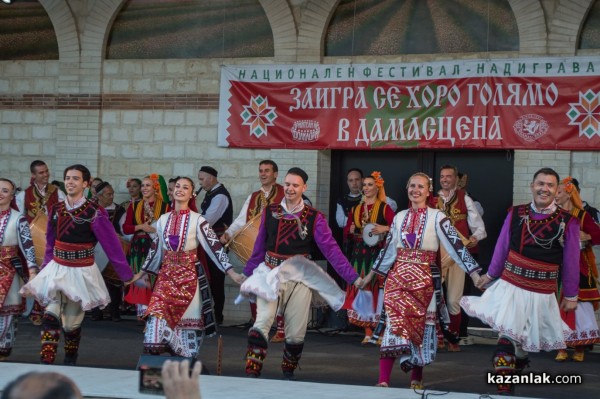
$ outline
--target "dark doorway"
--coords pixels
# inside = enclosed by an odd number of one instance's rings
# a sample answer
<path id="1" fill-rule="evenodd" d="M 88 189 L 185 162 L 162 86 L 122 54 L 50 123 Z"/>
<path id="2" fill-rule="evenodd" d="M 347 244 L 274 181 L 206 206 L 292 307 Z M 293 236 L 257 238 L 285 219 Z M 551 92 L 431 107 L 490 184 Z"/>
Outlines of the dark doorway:
<path id="1" fill-rule="evenodd" d="M 507 209 L 512 206 L 513 194 L 513 151 L 440 150 L 439 151 L 332 151 L 331 186 L 331 196 L 329 214 L 330 225 L 341 239 L 341 231 L 335 227 L 335 209 L 336 199 L 347 191 L 346 172 L 349 168 L 358 167 L 367 175 L 376 170 L 381 172 L 385 182 L 386 194 L 397 201 L 399 210 L 407 208 L 408 202 L 405 186 L 408 179 L 414 172 L 423 171 L 433 178 L 435 190 L 439 190 L 439 168 L 446 164 L 456 165 L 460 172 L 469 174 L 467 191 L 482 204 L 484 211 L 483 218 L 486 226 L 487 238 L 480 243 L 480 264 L 487 270 Z"/>

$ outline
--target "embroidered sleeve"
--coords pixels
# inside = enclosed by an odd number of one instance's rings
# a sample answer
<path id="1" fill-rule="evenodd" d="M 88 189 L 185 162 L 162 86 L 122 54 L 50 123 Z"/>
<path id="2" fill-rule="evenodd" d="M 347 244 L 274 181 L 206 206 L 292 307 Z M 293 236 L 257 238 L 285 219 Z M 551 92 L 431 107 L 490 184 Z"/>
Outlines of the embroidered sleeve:
<path id="1" fill-rule="evenodd" d="M 480 270 L 481 268 L 464 245 L 457 231 L 452 224 L 449 218 L 443 216 L 441 212 L 435 217 L 442 218 L 436 226 L 437 234 L 441 244 L 444 246 L 448 253 L 452 258 L 463 270 L 469 274 Z"/>
<path id="2" fill-rule="evenodd" d="M 398 214 L 394 219 L 390 228 L 390 230 L 386 237 L 386 241 L 383 248 L 380 251 L 374 263 L 373 270 L 378 274 L 386 276 L 394 263 L 396 256 L 396 248 L 398 247 L 399 231 L 399 227 L 401 224 Z"/>
<path id="3" fill-rule="evenodd" d="M 36 264 L 35 251 L 29 225 L 25 217 L 21 215 L 17 222 L 17 231 L 19 246 L 26 260 L 28 268 L 36 268 L 39 266 Z"/>
<path id="4" fill-rule="evenodd" d="M 157 275 L 159 272 L 162 264 L 162 260 L 164 255 L 164 251 L 161 239 L 163 237 L 163 233 L 166 226 L 164 226 L 164 218 L 161 217 L 156 223 L 157 232 L 153 234 L 150 234 L 151 239 L 151 243 L 150 248 L 143 265 L 142 264 L 141 270 L 151 274 Z"/>
<path id="5" fill-rule="evenodd" d="M 198 217 L 197 236 L 200 244 L 205 252 L 213 261 L 218 268 L 224 273 L 233 267 L 229 261 L 228 257 L 216 234 L 210 226 L 207 220 L 202 217 Z"/>

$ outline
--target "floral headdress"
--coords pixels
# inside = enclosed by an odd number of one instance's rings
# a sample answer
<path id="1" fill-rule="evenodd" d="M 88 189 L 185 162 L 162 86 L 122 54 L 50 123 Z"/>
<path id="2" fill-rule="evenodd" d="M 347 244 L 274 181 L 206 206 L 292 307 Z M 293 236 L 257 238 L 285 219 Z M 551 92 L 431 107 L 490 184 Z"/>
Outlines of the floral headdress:
<path id="1" fill-rule="evenodd" d="M 576 180 L 569 176 L 561 180 L 561 184 L 565 186 L 564 187 L 565 191 L 569 194 L 570 200 L 574 206 L 579 209 L 583 209 L 583 204 L 578 190 L 576 186 Z"/>
<path id="2" fill-rule="evenodd" d="M 381 175 L 381 171 L 373 171 L 370 176 L 374 179 L 375 183 L 379 190 L 378 191 L 378 199 L 381 201 L 385 202 L 386 200 L 386 196 L 384 186 L 384 180 Z"/>
<path id="3" fill-rule="evenodd" d="M 153 183 L 153 187 L 156 191 L 156 195 L 163 203 L 168 197 L 168 187 L 165 180 L 163 176 L 155 173 L 154 173 L 149 176 L 149 178 Z"/>

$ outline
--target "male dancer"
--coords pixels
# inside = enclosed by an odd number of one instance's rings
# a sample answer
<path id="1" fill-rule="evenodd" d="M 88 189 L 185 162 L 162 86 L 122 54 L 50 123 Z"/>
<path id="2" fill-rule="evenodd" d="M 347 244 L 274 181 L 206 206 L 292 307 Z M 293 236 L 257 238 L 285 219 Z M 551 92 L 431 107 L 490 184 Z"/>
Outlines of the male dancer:
<path id="1" fill-rule="evenodd" d="M 31 223 L 39 211 L 43 211 L 46 215 L 51 207 L 58 202 L 65 200 L 65 194 L 57 187 L 49 183 L 49 169 L 45 162 L 39 160 L 35 160 L 30 164 L 31 180 L 31 185 L 26 189 L 17 194 L 16 199 L 16 205 L 20 212 L 25 215 L 28 222 Z"/>
<path id="2" fill-rule="evenodd" d="M 562 321 L 556 297 L 557 279 L 561 278 L 564 297 L 560 304 L 560 309 L 566 312 L 574 311 L 577 306 L 579 286 L 579 259 L 580 255 L 579 238 L 580 225 L 577 219 L 558 207 L 554 201 L 560 180 L 558 174 L 550 168 L 543 168 L 536 172 L 530 187 L 533 197 L 532 203 L 513 207 L 504 222 L 488 271 L 476 285 L 482 290 L 492 281 L 498 279 L 481 297 L 467 296 L 463 297 L 460 304 L 470 316 L 477 317 L 489 325 L 500 334 L 493 361 L 497 376 L 506 376 L 521 372 L 528 364 L 528 352 L 549 351 L 566 348 L 565 339 L 571 332 L 568 326 Z M 498 380 L 498 393 L 503 394 L 513 393 L 513 385 Z"/>
<path id="3" fill-rule="evenodd" d="M 67 200 L 54 205 L 50 211 L 48 223 L 46 252 L 39 274 L 21 289 L 21 295 L 34 297 L 45 307 L 41 333 L 41 364 L 53 364 L 55 361 L 61 326 L 65 333 L 65 364 L 72 365 L 76 363 L 81 335 L 81 325 L 86 311 L 96 306 L 105 307 L 110 301 L 109 294 L 94 259 L 94 247 L 99 240 L 121 280 L 128 281 L 132 279 L 133 274 L 121 250 L 117 236 L 106 211 L 94 201 L 86 199 L 83 194 L 90 181 L 90 172 L 85 166 L 77 164 L 65 168 L 64 177 L 67 194 Z"/>
<path id="4" fill-rule="evenodd" d="M 306 189 L 307 174 L 302 169 L 295 167 L 289 170 L 284 180 L 285 198 L 278 204 L 272 204 L 263 212 L 258 235 L 252 255 L 244 269 L 244 274 L 249 277 L 241 288 L 241 293 L 257 295 L 257 317 L 254 325 L 249 332 L 246 359 L 246 374 L 250 377 L 259 377 L 261 372 L 263 361 L 267 353 L 267 336 L 279 306 L 283 311 L 286 338 L 281 366 L 285 380 L 293 380 L 303 349 L 313 289 L 336 310 L 342 306 L 345 296 L 333 279 L 326 274 L 318 265 L 307 259 L 310 253 L 312 242 L 316 243 L 326 258 L 345 281 L 360 287 L 362 280 L 346 259 L 333 238 L 331 231 L 323 214 L 303 202 L 302 195 Z"/>

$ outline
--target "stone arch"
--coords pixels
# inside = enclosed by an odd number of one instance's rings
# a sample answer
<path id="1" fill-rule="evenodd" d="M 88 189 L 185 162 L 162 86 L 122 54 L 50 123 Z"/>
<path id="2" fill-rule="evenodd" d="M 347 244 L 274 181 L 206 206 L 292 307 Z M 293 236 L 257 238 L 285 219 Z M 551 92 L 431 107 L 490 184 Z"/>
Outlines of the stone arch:
<path id="1" fill-rule="evenodd" d="M 57 38 L 59 53 L 59 61 L 64 62 L 78 62 L 81 48 L 76 21 L 70 8 L 66 1 L 38 0 L 45 10 L 50 18 Z"/>
<path id="2" fill-rule="evenodd" d="M 544 11 L 540 1 L 521 0 L 508 0 L 515 16 L 519 32 L 519 51 L 523 54 L 544 54 L 547 49 L 547 29 Z"/>
<path id="3" fill-rule="evenodd" d="M 99 64 L 104 57 L 106 45 L 111 26 L 120 10 L 127 0 L 105 0 L 94 2 L 92 7 L 87 14 L 85 20 L 85 26 L 81 27 L 82 35 L 81 41 L 84 52 L 83 56 L 92 57 L 96 61 L 95 57 L 99 57 L 97 60 Z"/>
<path id="4" fill-rule="evenodd" d="M 589 12 L 595 0 L 560 0 L 549 25 L 549 35 L 548 54 L 563 54 L 574 55 L 577 50 L 582 27 Z"/>
<path id="5" fill-rule="evenodd" d="M 288 2 L 279 0 L 259 0 L 260 3 L 269 21 L 273 35 L 274 45 L 274 56 L 277 61 L 290 62 L 296 61 L 297 57 L 297 29 L 293 14 Z"/>
<path id="6" fill-rule="evenodd" d="M 322 56 L 324 52 L 324 41 L 328 26 L 332 16 L 340 0 L 308 0 L 303 13 L 303 18 L 298 35 L 298 52 L 304 62 L 320 62 Z"/>

